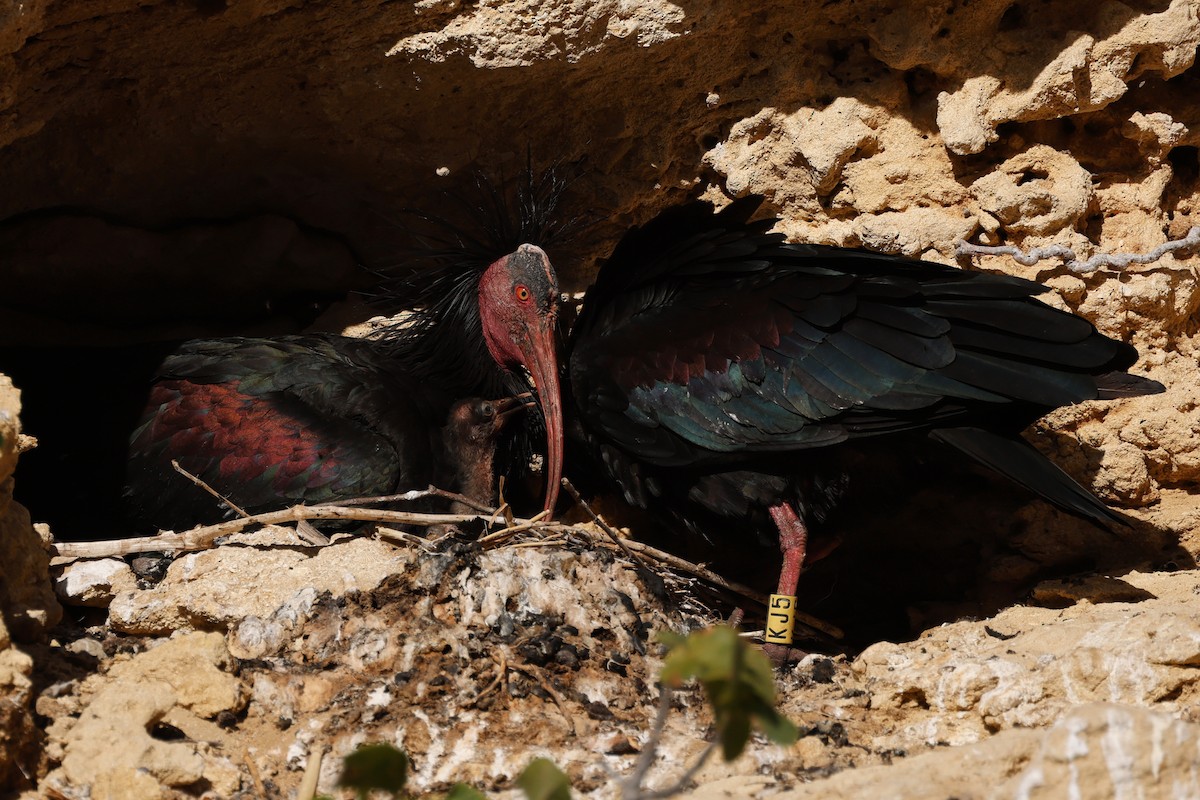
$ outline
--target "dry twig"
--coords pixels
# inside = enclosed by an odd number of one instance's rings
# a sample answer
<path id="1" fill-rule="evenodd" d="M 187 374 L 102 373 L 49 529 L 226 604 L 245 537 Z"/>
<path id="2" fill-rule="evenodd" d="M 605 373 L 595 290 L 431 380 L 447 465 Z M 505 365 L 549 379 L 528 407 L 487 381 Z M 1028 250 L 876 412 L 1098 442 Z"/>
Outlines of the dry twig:
<path id="1" fill-rule="evenodd" d="M 550 547 L 563 546 L 567 545 L 568 541 L 565 537 L 555 537 L 555 538 L 532 540 L 517 542 L 505 545 L 513 549 L 523 549 L 543 547 Z"/>
<path id="2" fill-rule="evenodd" d="M 1144 254 L 1123 253 L 1119 254 L 1096 254 L 1082 263 L 1071 248 L 1064 245 L 1053 245 L 1035 248 L 1026 252 L 1012 245 L 994 246 L 978 245 L 962 240 L 957 241 L 956 254 L 960 256 L 985 255 L 1008 255 L 1022 265 L 1031 266 L 1044 259 L 1051 258 L 1062 258 L 1067 269 L 1076 274 L 1089 273 L 1103 268 L 1124 269 L 1130 266 L 1152 263 L 1170 252 L 1200 246 L 1200 226 L 1192 227 L 1184 238 L 1167 242 Z"/>
<path id="3" fill-rule="evenodd" d="M 590 515 L 593 520 L 618 547 L 623 550 L 629 559 L 643 569 L 648 569 L 645 563 L 627 546 L 621 536 L 610 526 L 586 503 L 570 481 L 564 476 L 560 482 L 567 490 L 574 500 Z"/>
<path id="4" fill-rule="evenodd" d="M 338 505 L 349 506 L 379 505 L 388 503 L 407 502 L 433 497 L 458 502 L 483 514 L 491 514 L 496 511 L 493 507 L 467 497 L 461 494 L 441 489 L 434 486 L 430 486 L 423 490 L 414 490 L 397 494 L 367 497 L 338 501 Z"/>
<path id="5" fill-rule="evenodd" d="M 202 489 L 216 499 L 223 505 L 232 510 L 234 513 L 243 518 L 249 517 L 251 515 L 227 497 L 218 492 L 202 479 L 183 468 L 176 459 L 171 459 L 171 465 L 175 470 L 195 485 Z"/>
<path id="6" fill-rule="evenodd" d="M 657 759 L 662 736 L 670 710 L 673 691 L 668 685 L 661 685 L 659 702 L 655 718 L 632 772 L 627 776 L 619 780 L 618 787 L 622 800 L 659 800 L 677 795 L 684 791 L 696 775 L 716 750 L 720 740 L 715 739 L 707 745 L 697 758 L 671 786 L 657 790 L 644 790 L 642 785 L 649 770 Z"/>
<path id="7" fill-rule="evenodd" d="M 444 537 L 436 539 L 428 539 L 399 529 L 384 527 L 376 527 L 375 534 L 381 538 L 396 543 L 418 547 L 427 552 L 436 552 L 436 544 L 441 541 Z"/>
<path id="8" fill-rule="evenodd" d="M 549 515 L 550 511 L 544 510 L 528 520 L 520 520 L 510 517 L 509 526 L 481 537 L 477 540 L 480 545 L 493 544 L 500 540 L 506 541 L 518 533 L 530 530 L 539 527 L 541 521 Z M 490 522 L 497 521 L 494 514 Z"/>
<path id="9" fill-rule="evenodd" d="M 470 707 L 474 706 L 481 700 L 493 691 L 502 686 L 507 687 L 507 675 L 508 667 L 506 654 L 504 649 L 500 649 L 498 652 L 493 654 L 493 660 L 498 656 L 497 669 L 497 673 L 489 685 L 482 690 L 471 700 L 467 703 L 465 707 Z"/>
<path id="10" fill-rule="evenodd" d="M 324 546 L 330 544 L 330 539 L 321 532 L 307 520 L 299 520 L 296 525 L 296 531 L 299 537 L 307 543 L 316 546 Z"/>
<path id="11" fill-rule="evenodd" d="M 324 746 L 317 745 L 310 752 L 302 779 L 297 790 L 297 800 L 312 800 L 315 795 L 319 780 L 324 751 Z M 265 793 L 259 796 L 266 797 Z"/>
<path id="12" fill-rule="evenodd" d="M 348 520 L 368 522 L 407 524 L 422 527 L 460 523 L 486 518 L 479 514 L 439 514 L 408 512 L 337 505 L 300 506 L 252 515 L 248 517 L 196 528 L 182 533 L 167 531 L 155 536 L 92 542 L 57 542 L 53 545 L 58 556 L 67 557 L 107 557 L 142 552 L 187 552 L 211 548 L 219 538 L 239 532 L 252 525 L 274 525 L 305 520 Z M 526 524 L 529 520 L 519 519 L 517 524 Z"/>
<path id="13" fill-rule="evenodd" d="M 541 670 L 531 664 L 513 665 L 510 668 L 531 678 L 549 695 L 564 717 L 572 735 L 579 735 L 574 717 L 567 708 L 564 700 L 554 688 L 548 682 Z"/>
<path id="14" fill-rule="evenodd" d="M 171 465 L 175 470 L 194 484 L 209 494 L 241 518 L 248 518 L 252 515 L 236 504 L 228 497 L 219 493 L 210 485 L 198 476 L 183 468 L 176 459 L 171 459 Z M 306 520 L 300 520 L 296 523 L 295 530 L 298 537 L 307 544 L 318 546 L 323 546 L 329 544 L 329 539 Z"/>
<path id="15" fill-rule="evenodd" d="M 250 774 L 251 779 L 255 787 L 256 796 L 260 798 L 266 798 L 267 794 L 256 763 L 251 756 L 247 748 L 243 748 L 242 753 L 243 760 Z"/>

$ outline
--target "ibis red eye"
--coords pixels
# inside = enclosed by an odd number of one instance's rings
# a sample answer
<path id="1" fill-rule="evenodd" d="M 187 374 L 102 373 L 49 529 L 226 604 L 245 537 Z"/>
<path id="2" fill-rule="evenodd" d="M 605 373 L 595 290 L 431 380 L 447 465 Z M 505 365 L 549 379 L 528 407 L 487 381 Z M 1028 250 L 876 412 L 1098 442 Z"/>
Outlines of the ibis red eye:
<path id="1" fill-rule="evenodd" d="M 514 289 L 515 298 L 520 302 L 525 303 L 529 301 L 531 297 L 531 293 L 527 287 L 523 285 L 517 285 Z"/>

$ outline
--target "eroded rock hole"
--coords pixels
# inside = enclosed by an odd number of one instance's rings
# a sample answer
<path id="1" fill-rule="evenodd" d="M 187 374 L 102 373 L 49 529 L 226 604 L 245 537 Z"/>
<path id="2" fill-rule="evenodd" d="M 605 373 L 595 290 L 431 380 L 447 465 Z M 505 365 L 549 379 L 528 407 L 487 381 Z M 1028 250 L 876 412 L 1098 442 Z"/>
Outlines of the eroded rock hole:
<path id="1" fill-rule="evenodd" d="M 1021 29 L 1025 28 L 1027 22 L 1025 9 L 1018 3 L 1010 6 L 1005 10 L 1001 16 L 997 26 L 999 31 L 1007 31 Z"/>
<path id="2" fill-rule="evenodd" d="M 322 328 L 321 315 L 351 292 L 369 286 L 373 278 L 344 237 L 279 214 L 259 214 L 227 219 L 187 220 L 155 225 L 72 209 L 47 209 L 0 221 L 0 262 L 5 263 L 8 290 L 0 301 L 0 371 L 12 378 L 23 394 L 22 426 L 38 445 L 22 455 L 15 485 L 16 498 L 29 508 L 35 521 L 49 521 L 57 538 L 92 538 L 133 533 L 120 522 L 128 438 L 145 407 L 151 379 L 161 361 L 184 340 L 201 337 L 281 335 Z"/>
<path id="3" fill-rule="evenodd" d="M 1174 171 L 1173 182 L 1179 185 L 1193 188 L 1200 177 L 1200 148 L 1189 145 L 1174 147 L 1168 152 L 1167 157 Z"/>
<path id="4" fill-rule="evenodd" d="M 1036 180 L 1045 180 L 1049 178 L 1049 172 L 1039 169 L 1028 169 L 1018 176 L 1016 182 L 1017 185 L 1023 185 Z"/>

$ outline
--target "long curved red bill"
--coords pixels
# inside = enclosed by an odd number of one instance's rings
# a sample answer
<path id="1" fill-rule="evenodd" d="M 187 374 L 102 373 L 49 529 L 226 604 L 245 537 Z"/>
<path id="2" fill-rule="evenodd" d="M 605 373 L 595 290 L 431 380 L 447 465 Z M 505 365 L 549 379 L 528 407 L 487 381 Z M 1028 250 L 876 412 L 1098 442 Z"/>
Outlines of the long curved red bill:
<path id="1" fill-rule="evenodd" d="M 557 340 L 558 290 L 556 275 L 545 252 L 535 245 L 522 244 L 512 253 L 492 263 L 481 276 L 479 288 L 481 321 L 487 347 L 497 363 L 510 370 L 522 364 L 532 377 L 543 413 L 547 435 L 546 464 L 547 483 L 545 509 L 552 512 L 557 500 L 563 465 L 564 430 L 562 401 L 558 371 Z"/>
<path id="2" fill-rule="evenodd" d="M 562 400 L 558 370 L 556 333 L 552 319 L 548 319 L 534 331 L 528 356 L 527 367 L 532 375 L 543 414 L 547 438 L 545 471 L 547 479 L 545 509 L 552 514 L 557 501 L 563 471 L 564 433 Z"/>

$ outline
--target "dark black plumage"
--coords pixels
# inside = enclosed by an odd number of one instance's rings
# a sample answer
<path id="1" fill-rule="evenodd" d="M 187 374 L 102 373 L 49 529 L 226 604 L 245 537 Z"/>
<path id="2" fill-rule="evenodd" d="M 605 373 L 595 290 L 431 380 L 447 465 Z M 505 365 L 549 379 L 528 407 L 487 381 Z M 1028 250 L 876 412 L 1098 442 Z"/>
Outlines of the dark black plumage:
<path id="1" fill-rule="evenodd" d="M 439 475 L 457 475 L 441 431 L 458 400 L 472 397 L 501 398 L 529 389 L 514 368 L 527 368 L 546 393 L 547 420 L 559 427 L 554 318 L 557 288 L 552 268 L 541 249 L 526 245 L 464 275 L 435 301 L 378 338 L 363 340 L 327 334 L 259 339 L 236 338 L 188 341 L 158 369 L 142 420 L 130 439 L 127 492 L 137 522 L 176 529 L 220 516 L 212 500 L 173 471 L 172 460 L 244 510 L 254 512 L 300 502 L 311 504 L 425 487 Z M 560 452 L 561 439 L 550 442 L 550 453 Z"/>
<path id="2" fill-rule="evenodd" d="M 130 440 L 126 490 L 132 519 L 140 526 L 178 529 L 214 521 L 232 513 L 172 469 L 172 460 L 251 514 L 300 502 L 311 504 L 425 487 L 434 477 L 435 448 L 453 398 L 440 384 L 422 384 L 415 373 L 398 369 L 386 346 L 346 337 L 311 335 L 260 339 L 234 338 L 188 341 L 163 362 L 153 382 L 146 409 Z"/>
<path id="3" fill-rule="evenodd" d="M 558 296 L 556 277 L 544 251 L 526 241 L 554 232 L 547 213 L 564 184 L 552 175 L 536 180 L 530 175 L 511 192 L 497 192 L 486 185 L 478 238 L 444 224 L 435 225 L 444 242 L 429 241 L 404 263 L 410 276 L 381 287 L 376 298 L 385 311 L 408 310 L 407 319 L 369 340 L 326 335 L 191 340 L 165 357 L 158 347 L 143 376 L 125 387 L 114 386 L 103 348 L 84 356 L 99 368 L 100 380 L 50 387 L 38 402 L 82 395 L 77 386 L 103 386 L 104 415 L 92 414 L 101 404 L 83 398 L 78 435 L 58 438 L 55 448 L 42 448 L 44 496 L 59 497 L 50 481 L 94 485 L 105 498 L 123 485 L 132 515 L 140 525 L 178 529 L 219 518 L 228 511 L 172 468 L 172 460 L 244 509 L 256 512 L 297 502 L 316 503 L 424 486 L 442 476 L 458 481 L 463 474 L 445 453 L 456 449 L 473 456 L 472 443 L 447 441 L 443 427 L 462 398 L 493 400 L 531 391 L 545 413 L 531 416 L 544 424 L 549 481 L 545 504 L 552 507 L 557 494 L 562 442 L 556 327 Z M 118 532 L 108 499 L 79 513 L 62 514 L 37 501 L 32 511 L 76 528 L 67 535 L 95 535 L 88 526 Z M 487 444 L 502 471 L 526 468 L 531 443 L 525 430 L 496 429 Z M 101 440 L 104 459 L 90 458 Z"/>
<path id="4" fill-rule="evenodd" d="M 710 204 L 697 202 L 669 211 L 623 238 L 589 292 L 565 352 L 570 386 L 583 436 L 630 502 L 645 508 L 663 509 L 714 536 L 712 519 L 745 517 L 792 506 L 809 522 L 822 520 L 852 488 L 856 468 L 884 451 L 901 451 L 931 437 L 1004 475 L 1059 507 L 1100 523 L 1121 521 L 1118 516 L 1019 437 L 1019 431 L 1054 408 L 1082 401 L 1159 392 L 1161 384 L 1123 372 L 1137 359 L 1134 348 L 1098 333 L 1088 321 L 1035 299 L 1046 288 L 1037 283 L 868 252 L 785 242 L 783 235 L 767 232 L 776 220 L 749 221 L 761 199 L 748 197 L 714 215 Z"/>

